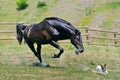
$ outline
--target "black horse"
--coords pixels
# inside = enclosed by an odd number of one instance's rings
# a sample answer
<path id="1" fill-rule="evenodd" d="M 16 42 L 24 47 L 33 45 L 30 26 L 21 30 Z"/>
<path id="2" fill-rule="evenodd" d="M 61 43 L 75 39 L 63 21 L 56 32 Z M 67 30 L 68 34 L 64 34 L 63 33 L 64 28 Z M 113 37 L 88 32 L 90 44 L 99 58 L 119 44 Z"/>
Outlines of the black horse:
<path id="1" fill-rule="evenodd" d="M 83 47 L 81 34 L 79 30 L 75 28 L 72 24 L 60 18 L 54 17 L 48 17 L 50 18 L 45 18 L 44 20 L 37 24 L 33 24 L 28 26 L 22 24 L 18 24 L 16 25 L 17 35 L 17 39 L 20 44 L 21 44 L 23 38 L 24 38 L 27 44 L 32 51 L 39 60 L 40 61 L 40 65 L 42 66 L 46 66 L 45 62 L 44 64 L 41 57 L 41 45 L 45 44 L 49 44 L 56 48 L 60 50 L 58 54 L 54 54 L 53 58 L 59 58 L 64 51 L 62 47 L 58 45 L 57 41 L 60 40 L 70 39 L 72 44 L 77 48 L 76 52 L 78 55 L 79 51 L 81 54 L 84 50 L 84 47 Z M 34 43 L 38 44 L 37 45 L 37 49 L 35 51 Z"/>

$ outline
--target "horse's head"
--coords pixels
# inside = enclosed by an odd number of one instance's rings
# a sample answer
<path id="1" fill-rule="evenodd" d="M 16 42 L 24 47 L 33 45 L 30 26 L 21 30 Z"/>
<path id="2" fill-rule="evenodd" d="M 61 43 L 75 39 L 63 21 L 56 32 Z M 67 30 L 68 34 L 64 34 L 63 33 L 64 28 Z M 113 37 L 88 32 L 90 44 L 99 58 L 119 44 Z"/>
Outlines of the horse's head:
<path id="1" fill-rule="evenodd" d="M 20 44 L 21 44 L 23 37 L 22 29 L 23 30 L 27 27 L 25 25 L 17 23 L 16 27 L 17 39 L 19 43 Z"/>
<path id="2" fill-rule="evenodd" d="M 74 33 L 71 37 L 71 43 L 78 49 L 74 52 L 76 52 L 76 54 L 84 52 L 84 49 L 82 41 L 81 33 L 77 30 L 76 29 L 75 34 Z"/>

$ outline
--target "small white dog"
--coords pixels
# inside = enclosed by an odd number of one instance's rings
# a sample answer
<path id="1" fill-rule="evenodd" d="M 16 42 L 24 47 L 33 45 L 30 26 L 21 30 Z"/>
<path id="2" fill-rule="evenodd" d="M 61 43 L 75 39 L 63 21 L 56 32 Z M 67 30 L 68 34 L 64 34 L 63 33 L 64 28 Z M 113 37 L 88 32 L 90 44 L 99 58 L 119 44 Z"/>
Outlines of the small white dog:
<path id="1" fill-rule="evenodd" d="M 98 65 L 96 68 L 97 72 L 101 73 L 99 74 L 107 75 L 108 73 L 107 69 L 106 68 L 106 63 L 103 67 L 103 65 Z"/>

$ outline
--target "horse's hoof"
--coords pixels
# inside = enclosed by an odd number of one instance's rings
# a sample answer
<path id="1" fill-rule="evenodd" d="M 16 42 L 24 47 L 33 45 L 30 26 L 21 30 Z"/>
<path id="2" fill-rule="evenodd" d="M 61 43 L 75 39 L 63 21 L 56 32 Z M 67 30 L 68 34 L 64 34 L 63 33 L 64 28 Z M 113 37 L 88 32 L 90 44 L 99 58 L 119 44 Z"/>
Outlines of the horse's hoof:
<path id="1" fill-rule="evenodd" d="M 46 67 L 50 67 L 49 63 L 48 65 L 47 63 Z"/>
<path id="2" fill-rule="evenodd" d="M 53 54 L 55 55 L 51 58 L 59 58 L 57 54 Z"/>
<path id="3" fill-rule="evenodd" d="M 49 67 L 50 65 L 43 62 L 41 62 L 39 66 L 44 67 Z"/>

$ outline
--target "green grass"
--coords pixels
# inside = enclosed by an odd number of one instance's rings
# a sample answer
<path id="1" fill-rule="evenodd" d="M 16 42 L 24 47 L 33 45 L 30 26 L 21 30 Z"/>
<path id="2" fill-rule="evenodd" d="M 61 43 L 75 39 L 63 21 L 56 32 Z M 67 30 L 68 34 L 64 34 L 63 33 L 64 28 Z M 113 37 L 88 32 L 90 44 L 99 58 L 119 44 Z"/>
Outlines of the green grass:
<path id="1" fill-rule="evenodd" d="M 38 4 L 39 0 L 37 0 L 33 2 L 32 0 L 28 0 L 27 2 L 28 6 L 26 9 L 22 10 L 17 10 L 17 8 L 16 1 L 12 0 L 7 1 L 3 0 L 1 0 L 0 3 L 0 15 L 1 13 L 0 18 L 0 22 L 24 22 L 29 23 L 38 22 L 42 20 L 44 17 L 45 19 L 45 14 L 47 10 L 45 9 L 50 8 L 56 3 L 55 0 L 51 0 L 51 2 L 46 2 L 47 6 L 41 8 L 37 8 L 37 2 Z"/>
<path id="2" fill-rule="evenodd" d="M 65 68 L 57 67 L 53 67 L 45 68 L 30 66 L 12 66 L 0 64 L 0 65 L 2 69 L 1 71 L 5 73 L 3 74 L 1 74 L 0 77 L 2 77 L 2 79 L 7 80 L 17 80 L 15 79 L 20 80 L 40 80 L 38 79 L 45 80 L 57 80 L 55 79 L 60 80 L 73 80 L 73 79 L 77 80 L 81 79 L 82 80 L 95 80 L 93 79 L 100 80 L 115 80 L 113 79 L 118 80 L 120 79 L 116 76 L 113 76 L 116 78 L 113 78 L 112 74 L 111 76 L 111 72 L 108 76 L 106 76 L 99 75 L 93 74 L 92 75 L 90 71 L 83 71 L 75 68 L 71 68 L 63 67 Z M 113 73 L 115 74 L 114 71 Z M 117 73 L 116 74 L 117 76 Z"/>
<path id="3" fill-rule="evenodd" d="M 44 67 L 34 66 L 33 63 L 38 61 L 34 55 L 27 46 L 26 44 L 18 45 L 17 41 L 0 41 L 0 74 L 1 72 L 0 79 L 3 80 L 34 80 L 40 80 L 38 79 L 45 80 L 57 80 L 55 79 L 62 80 L 73 80 L 73 79 L 77 80 L 81 79 L 82 80 L 118 80 L 120 79 L 119 75 L 120 71 L 119 72 L 120 60 L 120 51 L 120 47 L 114 47 L 96 46 L 92 46 L 84 45 L 85 47 L 85 52 L 82 54 L 76 55 L 74 51 L 74 47 L 69 43 L 63 44 L 64 43 L 60 43 L 60 44 L 65 50 L 64 54 L 58 59 L 56 59 L 50 58 L 54 55 L 53 54 L 58 52 L 58 50 L 49 45 L 44 45 L 42 49 L 42 54 L 43 60 L 47 63 L 51 65 L 51 67 Z M 106 76 L 101 75 L 94 73 L 95 69 L 95 67 L 99 64 L 105 64 L 106 62 L 107 66 L 107 67 L 109 74 Z"/>
<path id="4" fill-rule="evenodd" d="M 44 62 L 45 62 L 51 65 L 51 67 L 44 67 L 34 66 L 33 64 L 34 62 L 38 62 L 38 60 L 31 51 L 26 44 L 19 45 L 17 41 L 6 41 L 2 40 L 4 41 L 0 41 L 0 80 L 57 80 L 108 80 L 119 80 L 120 78 L 120 47 L 104 46 L 100 46 L 84 45 L 85 47 L 85 52 L 82 54 L 76 55 L 74 51 L 75 51 L 74 46 L 73 46 L 69 43 L 60 43 L 60 44 L 65 50 L 64 54 L 58 59 L 55 59 L 51 58 L 54 54 L 58 52 L 58 50 L 49 45 L 46 45 L 42 46 L 42 55 Z M 119 4 L 118 0 L 112 3 L 107 3 L 103 5 L 100 5 L 93 7 L 83 9 L 82 11 L 80 7 L 75 5 L 79 5 L 77 1 L 73 3 L 77 3 L 73 5 L 72 6 L 68 4 L 72 4 L 73 0 L 64 0 L 68 3 L 66 8 L 64 3 L 65 2 L 63 2 L 59 0 L 55 0 L 47 1 L 47 6 L 41 8 L 37 8 L 37 2 L 40 0 L 37 0 L 33 2 L 32 0 L 28 0 L 28 4 L 29 6 L 24 10 L 18 11 L 17 8 L 16 10 L 17 6 L 15 2 L 16 1 L 10 0 L 6 2 L 6 0 L 1 0 L 0 3 L 0 22 L 24 22 L 31 23 L 38 22 L 44 18 L 50 16 L 56 16 L 64 18 L 71 22 L 75 24 L 81 25 L 82 23 L 83 27 L 85 25 L 91 24 L 93 19 L 96 18 L 96 15 L 101 13 L 105 15 L 105 22 L 103 22 L 103 26 L 102 27 L 106 29 L 114 28 L 115 22 L 114 24 L 114 20 L 118 17 L 119 17 Z M 100 75 L 95 73 L 95 67 L 99 64 L 104 64 L 106 63 L 107 64 L 107 68 L 109 73 L 107 76 Z M 15 34 L 1 34 L 0 37 L 3 38 L 7 36 L 10 37 L 15 37 Z M 0 27 L 1 30 L 14 30 L 15 26 L 7 28 L 4 26 L 5 27 Z M 107 36 L 104 34 L 98 34 L 99 36 L 102 35 Z M 102 40 L 98 42 L 105 42 Z M 65 8 L 61 7 L 64 6 Z M 65 14 L 62 13 L 65 12 Z"/>
<path id="5" fill-rule="evenodd" d="M 94 29 L 94 25 L 98 25 L 96 23 L 92 22 L 94 19 L 95 18 L 99 15 L 101 15 L 102 18 L 104 16 L 105 19 L 102 21 L 102 23 L 101 27 L 104 29 L 114 29 L 116 24 L 115 22 L 117 18 L 118 16 L 119 18 L 119 13 L 118 13 L 120 9 L 120 4 L 119 6 L 120 2 L 119 0 L 116 1 L 114 1 L 102 4 L 98 2 L 100 1 L 97 2 L 99 3 L 95 2 L 97 3 L 93 6 L 88 7 L 83 10 L 84 15 L 81 16 L 83 16 L 80 25 L 82 26 L 91 25 L 91 23 L 94 24 L 93 27 Z M 100 19 L 99 17 L 98 20 Z"/>
<path id="6" fill-rule="evenodd" d="M 82 20 L 81 25 L 81 26 L 85 26 L 89 24 L 91 21 L 93 17 L 91 16 L 87 16 Z"/>
<path id="7" fill-rule="evenodd" d="M 34 1 L 30 0 L 27 1 L 28 7 L 26 9 L 22 10 L 17 10 L 17 6 L 15 1 L 11 0 L 8 1 L 2 0 L 0 2 L 0 22 L 21 22 L 30 23 L 35 23 L 39 22 L 45 18 L 46 17 L 55 16 L 63 18 L 66 20 L 67 20 L 73 24 L 79 26 L 85 26 L 93 24 L 92 28 L 93 27 L 94 29 L 94 25 L 97 25 L 97 23 L 94 23 L 94 19 L 96 19 L 97 15 L 102 14 L 100 15 L 104 15 L 105 18 L 103 22 L 101 23 L 104 25 L 101 25 L 103 29 L 111 29 L 115 28 L 115 25 L 119 24 L 115 22 L 117 18 L 118 16 L 119 18 L 120 6 L 120 0 L 115 0 L 117 1 L 112 0 L 106 1 L 108 0 L 105 0 L 105 3 L 99 0 L 95 0 L 94 4 L 93 5 L 90 3 L 88 2 L 85 6 L 84 3 L 85 3 L 83 0 L 83 7 L 82 4 L 80 1 L 68 0 L 70 1 L 64 0 L 65 1 L 57 0 L 53 0 L 49 1 L 43 0 L 46 4 L 46 6 L 38 8 L 37 9 L 37 5 L 39 1 L 39 0 Z M 99 21 L 99 18 L 98 19 Z"/>

